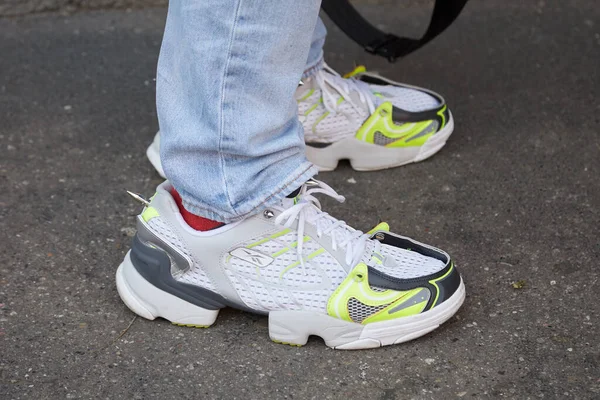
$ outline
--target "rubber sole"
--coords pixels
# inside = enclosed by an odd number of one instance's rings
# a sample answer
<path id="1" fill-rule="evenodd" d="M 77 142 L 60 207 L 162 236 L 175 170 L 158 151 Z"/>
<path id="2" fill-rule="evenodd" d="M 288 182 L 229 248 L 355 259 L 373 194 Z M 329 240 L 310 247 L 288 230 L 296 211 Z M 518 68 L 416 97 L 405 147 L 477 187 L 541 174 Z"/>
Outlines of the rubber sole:
<path id="1" fill-rule="evenodd" d="M 378 322 L 365 325 L 341 320 L 322 313 L 307 311 L 273 311 L 269 313 L 269 335 L 274 342 L 298 346 L 306 344 L 310 335 L 320 336 L 330 348 L 349 350 L 373 348 L 406 342 L 431 332 L 454 315 L 463 303 L 465 296 L 465 289 L 462 280 L 459 287 L 449 299 L 430 310 L 420 314 L 388 321 Z M 132 264 L 128 253 L 116 273 L 116 282 L 119 295 L 128 308 L 139 316 L 152 320 L 158 317 L 166 319 L 177 325 L 200 327 L 207 327 L 214 324 L 220 310 L 208 310 L 190 303 L 156 287 L 143 278 Z"/>
<path id="2" fill-rule="evenodd" d="M 452 133 L 454 128 L 453 118 L 450 113 L 450 119 L 444 128 L 429 138 L 421 147 L 403 147 L 393 148 L 367 143 L 352 136 L 341 140 L 323 148 L 306 146 L 307 159 L 317 166 L 320 171 L 333 171 L 337 166 L 340 160 L 349 160 L 352 168 L 358 171 L 372 171 L 391 168 L 425 160 L 441 150 Z"/>

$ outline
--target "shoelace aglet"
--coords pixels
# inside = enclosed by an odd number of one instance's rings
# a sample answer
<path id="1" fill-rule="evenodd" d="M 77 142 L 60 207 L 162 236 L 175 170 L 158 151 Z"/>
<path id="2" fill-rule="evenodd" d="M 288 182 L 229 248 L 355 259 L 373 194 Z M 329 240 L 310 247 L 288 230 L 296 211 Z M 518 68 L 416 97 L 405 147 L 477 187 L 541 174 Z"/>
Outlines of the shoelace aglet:
<path id="1" fill-rule="evenodd" d="M 127 190 L 127 193 L 134 199 L 142 204 L 147 207 L 150 206 L 150 202 L 143 197 L 141 195 Z"/>

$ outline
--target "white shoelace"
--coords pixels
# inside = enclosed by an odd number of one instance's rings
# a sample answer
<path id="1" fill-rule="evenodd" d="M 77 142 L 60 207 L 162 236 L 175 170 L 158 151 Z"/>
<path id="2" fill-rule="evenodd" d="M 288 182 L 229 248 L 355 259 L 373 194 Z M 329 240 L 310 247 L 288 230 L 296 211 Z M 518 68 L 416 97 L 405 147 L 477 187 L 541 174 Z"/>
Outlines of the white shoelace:
<path id="1" fill-rule="evenodd" d="M 361 102 L 367 106 L 370 114 L 374 112 L 376 107 L 377 99 L 371 90 L 368 84 L 353 78 L 344 78 L 325 64 L 323 69 L 318 71 L 315 75 L 316 82 L 322 92 L 323 102 L 325 108 L 331 113 L 335 113 L 337 109 L 337 102 L 340 95 L 352 105 L 356 109 L 360 111 L 361 106 L 357 105 L 352 99 L 351 92 L 356 92 Z"/>
<path id="2" fill-rule="evenodd" d="M 327 195 L 342 203 L 346 199 L 325 183 L 312 179 L 303 186 L 295 204 L 276 217 L 274 222 L 288 228 L 298 219 L 297 238 L 297 258 L 306 274 L 303 255 L 304 232 L 306 223 L 313 224 L 316 228 L 318 238 L 325 234 L 332 238 L 332 249 L 345 248 L 345 262 L 351 268 L 360 261 L 366 248 L 370 236 L 349 226 L 343 221 L 337 219 L 322 211 L 320 201 L 312 195 L 319 193 Z M 379 251 L 380 245 L 379 241 L 372 241 L 375 251 Z"/>

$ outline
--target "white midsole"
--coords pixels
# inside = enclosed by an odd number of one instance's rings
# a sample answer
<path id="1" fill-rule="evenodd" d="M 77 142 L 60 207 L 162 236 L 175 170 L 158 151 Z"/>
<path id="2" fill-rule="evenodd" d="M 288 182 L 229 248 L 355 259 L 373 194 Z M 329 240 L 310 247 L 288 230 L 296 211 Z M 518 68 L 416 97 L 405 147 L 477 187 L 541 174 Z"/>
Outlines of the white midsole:
<path id="1" fill-rule="evenodd" d="M 160 131 L 155 134 L 153 141 L 147 149 L 146 154 L 149 160 L 156 170 L 161 177 L 166 179 L 162 166 L 160 156 Z"/>
<path id="2" fill-rule="evenodd" d="M 348 159 L 354 169 L 360 171 L 369 171 L 390 168 L 424 160 L 430 157 L 442 148 L 454 130 L 454 123 L 451 113 L 449 120 L 444 128 L 430 137 L 422 146 L 408 147 L 388 147 L 367 143 L 353 136 L 347 137 L 322 148 L 306 146 L 306 154 L 308 159 L 322 171 L 332 171 L 337 167 L 339 160 Z"/>
<path id="3" fill-rule="evenodd" d="M 454 315 L 463 303 L 465 296 L 465 288 L 461 279 L 460 286 L 452 296 L 441 304 L 425 312 L 416 315 L 363 325 L 357 323 L 344 321 L 322 313 L 303 311 L 273 311 L 269 313 L 269 332 L 272 339 L 292 344 L 304 345 L 310 335 L 320 336 L 328 346 L 338 349 L 364 349 L 402 343 L 419 337 L 435 329 Z"/>
<path id="4" fill-rule="evenodd" d="M 335 318 L 321 312 L 311 311 L 270 311 L 269 316 L 269 335 L 273 340 L 292 344 L 305 345 L 310 335 L 316 335 L 322 337 L 328 346 L 338 349 L 363 349 L 401 343 L 421 336 L 433 330 L 454 315 L 463 303 L 465 296 L 464 285 L 461 280 L 459 288 L 452 296 L 441 304 L 423 313 L 407 317 L 364 325 Z M 117 290 L 122 300 L 134 313 L 150 320 L 161 317 L 178 324 L 202 326 L 210 326 L 215 322 L 219 311 L 202 308 L 158 288 L 143 278 L 133 265 L 128 253 L 116 273 Z"/>

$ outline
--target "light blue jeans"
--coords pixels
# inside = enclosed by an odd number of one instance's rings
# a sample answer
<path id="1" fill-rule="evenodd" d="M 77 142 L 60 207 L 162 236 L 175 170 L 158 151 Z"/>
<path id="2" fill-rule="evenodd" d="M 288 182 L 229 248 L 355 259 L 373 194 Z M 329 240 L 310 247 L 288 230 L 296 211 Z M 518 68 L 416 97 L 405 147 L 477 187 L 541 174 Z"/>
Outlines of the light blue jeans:
<path id="1" fill-rule="evenodd" d="M 242 219 L 283 198 L 317 173 L 316 168 L 305 159 L 303 129 L 297 117 L 297 105 L 293 95 L 300 79 L 321 67 L 326 30 L 318 15 L 321 0 L 287 0 L 267 1 L 245 0 L 171 0 L 157 69 L 157 108 L 161 134 L 161 159 L 165 174 L 182 197 L 185 208 L 192 213 L 211 219 L 227 223 Z"/>

